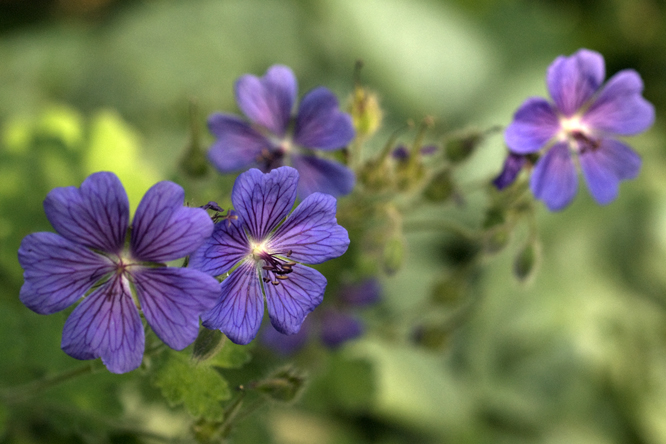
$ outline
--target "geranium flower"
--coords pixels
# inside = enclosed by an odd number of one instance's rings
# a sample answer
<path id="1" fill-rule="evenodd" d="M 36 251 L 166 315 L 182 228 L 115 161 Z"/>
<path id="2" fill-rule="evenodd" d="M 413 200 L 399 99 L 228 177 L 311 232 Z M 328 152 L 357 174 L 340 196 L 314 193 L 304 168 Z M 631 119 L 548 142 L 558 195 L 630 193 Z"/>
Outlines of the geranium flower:
<path id="1" fill-rule="evenodd" d="M 624 143 L 616 140 L 616 136 L 635 135 L 648 129 L 654 121 L 654 107 L 642 97 L 643 83 L 638 73 L 629 69 L 618 72 L 602 87 L 605 74 L 604 59 L 598 52 L 582 49 L 568 57 L 560 56 L 550 66 L 547 73 L 547 86 L 554 103 L 541 98 L 528 98 L 514 114 L 514 119 L 505 132 L 505 141 L 512 152 L 520 155 L 545 151 L 536 164 L 530 180 L 531 190 L 537 198 L 543 200 L 549 209 L 553 211 L 563 209 L 573 200 L 577 190 L 577 175 L 574 155 L 577 159 L 591 195 L 599 204 L 607 204 L 617 197 L 620 181 L 635 178 L 640 170 L 641 161 L 638 155 Z"/>
<path id="2" fill-rule="evenodd" d="M 296 168 L 300 174 L 298 189 L 299 198 L 303 198 L 315 191 L 338 196 L 350 193 L 355 183 L 354 173 L 342 164 L 316 156 L 311 150 L 328 151 L 344 147 L 351 142 L 355 134 L 351 116 L 340 111 L 338 102 L 334 94 L 326 87 L 318 87 L 307 93 L 302 99 L 291 130 L 292 118 L 291 114 L 297 95 L 297 81 L 291 69 L 281 65 L 274 65 L 268 69 L 264 77 L 245 75 L 239 78 L 235 85 L 236 102 L 250 122 L 231 114 L 215 113 L 209 117 L 208 125 L 211 132 L 217 139 L 208 152 L 208 158 L 220 172 L 225 173 L 256 167 L 265 172 L 286 164 Z"/>
<path id="3" fill-rule="evenodd" d="M 44 202 L 46 215 L 58 234 L 47 232 L 32 233 L 23 239 L 18 254 L 25 281 L 20 292 L 20 299 L 30 309 L 40 314 L 50 314 L 67 308 L 85 295 L 84 299 L 73 311 L 65 323 L 61 347 L 68 355 L 82 360 L 100 357 L 111 373 L 124 373 L 137 368 L 142 362 L 145 341 L 144 330 L 137 305 L 158 337 L 170 347 L 179 351 L 193 342 L 198 334 L 200 314 L 214 305 L 219 295 L 218 282 L 212 277 L 193 269 L 166 267 L 163 263 L 186 256 L 203 243 L 213 230 L 213 223 L 203 209 L 183 207 L 184 191 L 180 186 L 168 181 L 160 182 L 149 189 L 138 206 L 131 229 L 129 225 L 129 202 L 123 186 L 113 173 L 99 172 L 88 177 L 79 187 L 56 188 L 49 193 Z M 126 245 L 128 229 L 130 234 Z"/>
<path id="4" fill-rule="evenodd" d="M 257 335 L 264 312 L 264 293 L 266 298 L 270 322 L 282 334 L 294 334 L 298 332 L 306 316 L 322 302 L 326 283 L 325 277 L 317 271 L 302 264 L 317 264 L 342 255 L 347 249 L 349 242 L 347 231 L 335 222 L 336 200 L 332 196 L 320 193 L 311 194 L 287 217 L 294 204 L 299 176 L 295 169 L 284 166 L 265 174 L 254 168 L 237 177 L 232 193 L 232 201 L 237 218 L 229 218 L 216 223 L 212 237 L 191 256 L 189 266 L 216 276 L 231 272 L 221 283 L 222 293 L 215 307 L 202 315 L 203 325 L 211 329 L 219 329 L 237 344 L 247 344 Z"/>

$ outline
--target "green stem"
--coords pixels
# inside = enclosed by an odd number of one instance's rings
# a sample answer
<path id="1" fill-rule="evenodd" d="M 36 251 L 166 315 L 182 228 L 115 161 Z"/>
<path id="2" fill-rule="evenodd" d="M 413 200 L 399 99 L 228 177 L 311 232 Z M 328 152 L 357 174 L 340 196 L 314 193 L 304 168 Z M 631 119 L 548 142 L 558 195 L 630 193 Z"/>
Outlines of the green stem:
<path id="1" fill-rule="evenodd" d="M 0 398 L 9 403 L 18 403 L 23 402 L 30 398 L 40 394 L 42 392 L 83 375 L 91 374 L 104 367 L 99 359 L 84 365 L 70 369 L 54 375 L 48 376 L 38 380 L 33 381 L 17 387 L 10 388 L 0 393 Z"/>

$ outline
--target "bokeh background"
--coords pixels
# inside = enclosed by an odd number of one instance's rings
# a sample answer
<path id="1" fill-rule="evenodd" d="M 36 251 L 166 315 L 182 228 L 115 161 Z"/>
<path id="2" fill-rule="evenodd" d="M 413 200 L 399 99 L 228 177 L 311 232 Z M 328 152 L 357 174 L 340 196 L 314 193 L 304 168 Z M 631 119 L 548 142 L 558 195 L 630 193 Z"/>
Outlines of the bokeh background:
<path id="1" fill-rule="evenodd" d="M 586 46 L 605 55 L 608 75 L 628 67 L 639 71 L 645 82 L 645 96 L 658 109 L 655 127 L 630 142 L 643 158 L 643 169 L 638 179 L 622 184 L 619 198 L 607 207 L 597 206 L 582 187 L 573 205 L 554 215 L 540 205 L 537 219 L 541 244 L 538 268 L 527 284 L 516 281 L 511 264 L 526 235 L 519 229 L 503 251 L 486 257 L 466 292 L 477 301 L 452 331 L 433 342 L 415 341 L 409 330 L 425 319 L 421 309 L 439 279 L 465 260 L 466 248 L 450 236 L 427 231 L 407 232 L 408 249 L 403 268 L 391 276 L 379 276 L 384 289 L 382 303 L 365 314 L 369 327 L 364 337 L 330 353 L 315 342 L 296 356 L 283 358 L 256 345 L 252 363 L 224 374 L 231 383 L 240 383 L 289 361 L 309 372 L 309 385 L 301 400 L 287 407 L 266 407 L 240 423 L 232 438 L 236 443 L 469 443 L 656 444 L 666 442 L 666 124 L 661 114 L 666 105 L 666 4 L 660 0 L 327 0 L 301 1 L 235 0 L 0 0 L 0 386 L 8 387 L 79 365 L 58 348 L 65 315 L 38 316 L 17 300 L 23 276 L 15 256 L 22 237 L 33 231 L 50 230 L 41 202 L 52 187 L 78 185 L 92 171 L 115 170 L 127 188 L 133 206 L 158 179 L 180 180 L 179 162 L 191 138 L 190 102 L 198 105 L 197 127 L 205 146 L 213 140 L 205 129 L 205 117 L 214 110 L 236 112 L 232 84 L 243 73 L 263 74 L 269 65 L 282 62 L 296 71 L 300 92 L 324 84 L 344 98 L 352 92 L 355 60 L 364 60 L 361 81 L 379 95 L 385 118 L 380 132 L 368 143 L 368 152 L 379 149 L 404 121 L 433 115 L 436 125 L 428 137 L 435 143 L 448 131 L 508 124 L 516 108 L 529 95 L 545 96 L 544 72 L 554 58 Z M 102 372 L 72 381 L 24 405 L 0 406 L 0 443 L 160 442 L 132 431 L 136 427 L 166 436 L 182 436 L 190 422 L 182 407 L 168 408 L 148 379 L 138 372 L 118 376 Z M 488 137 L 457 175 L 466 204 L 418 210 L 407 219 L 449 217 L 475 227 L 485 204 L 485 193 L 477 186 L 497 174 L 506 151 L 500 134 Z M 211 170 L 206 182 L 187 183 L 188 196 L 227 204 L 233 177 L 218 177 Z"/>

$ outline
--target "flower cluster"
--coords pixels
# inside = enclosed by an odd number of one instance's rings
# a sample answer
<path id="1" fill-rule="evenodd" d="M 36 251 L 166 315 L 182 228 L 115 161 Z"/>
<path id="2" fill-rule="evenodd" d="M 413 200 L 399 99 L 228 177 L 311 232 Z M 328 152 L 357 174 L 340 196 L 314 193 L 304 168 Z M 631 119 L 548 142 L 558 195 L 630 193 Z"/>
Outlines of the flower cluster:
<path id="1" fill-rule="evenodd" d="M 222 173 L 234 172 L 255 166 L 265 172 L 286 164 L 295 167 L 300 173 L 298 196 L 303 199 L 313 192 L 321 192 L 337 196 L 350 194 L 355 182 L 355 176 L 352 170 L 341 164 L 315 155 L 311 150 L 328 151 L 344 147 L 351 142 L 355 134 L 351 116 L 340 111 L 337 99 L 329 89 L 321 87 L 311 90 L 301 100 L 297 115 L 292 119 L 291 112 L 297 97 L 297 81 L 290 68 L 280 65 L 275 65 L 269 68 L 265 76 L 261 78 L 251 75 L 245 75 L 238 79 L 235 85 L 235 95 L 238 106 L 249 119 L 249 123 L 233 115 L 218 113 L 211 115 L 208 121 L 209 129 L 217 139 L 208 152 L 209 161 Z"/>
<path id="2" fill-rule="evenodd" d="M 318 264 L 345 254 L 350 241 L 347 231 L 336 222 L 336 196 L 350 193 L 355 183 L 355 173 L 340 163 L 319 156 L 313 150 L 328 151 L 344 147 L 355 138 L 351 115 L 341 112 L 335 95 L 324 87 L 315 88 L 302 98 L 296 116 L 291 116 L 298 92 L 294 73 L 283 65 L 270 66 L 264 77 L 242 76 L 235 84 L 236 101 L 249 122 L 233 115 L 216 113 L 209 118 L 210 131 L 217 137 L 207 156 L 221 173 L 252 168 L 237 177 L 231 196 L 234 209 L 221 216 L 222 209 L 213 202 L 196 209 L 184 206 L 184 190 L 168 180 L 155 185 L 142 197 L 131 225 L 129 202 L 123 186 L 113 173 L 101 172 L 90 175 L 79 187 L 55 188 L 44 201 L 45 214 L 57 233 L 37 232 L 24 237 L 17 255 L 25 275 L 19 298 L 29 308 L 42 315 L 61 311 L 80 301 L 64 324 L 61 349 L 76 359 L 100 358 L 111 372 L 122 373 L 138 368 L 142 362 L 145 345 L 143 318 L 161 340 L 170 347 L 181 351 L 197 338 L 201 320 L 205 328 L 220 330 L 237 344 L 247 344 L 257 336 L 264 314 L 264 302 L 274 330 L 268 330 L 264 340 L 283 350 L 303 344 L 309 330 L 318 329 L 325 344 L 333 348 L 362 333 L 363 325 L 347 309 L 377 300 L 376 280 L 340 292 L 339 302 L 305 325 L 306 318 L 322 301 L 328 280 L 308 264 Z M 643 82 L 634 70 L 622 70 L 602 85 L 605 75 L 603 56 L 583 48 L 570 57 L 559 56 L 548 69 L 547 84 L 553 103 L 541 98 L 529 98 L 521 105 L 504 134 L 510 151 L 501 173 L 493 182 L 499 190 L 512 184 L 524 168 L 535 166 L 529 181 L 533 194 L 551 210 L 564 209 L 576 196 L 578 164 L 594 200 L 604 205 L 617 197 L 620 181 L 636 177 L 642 164 L 638 155 L 616 137 L 639 134 L 654 122 L 654 107 L 642 97 Z M 438 148 L 429 145 L 411 153 L 402 145 L 392 153 L 397 166 L 410 166 L 411 154 L 430 155 Z M 448 171 L 432 179 L 426 191 L 434 186 L 441 191 L 423 195 L 442 200 L 442 187 L 451 185 Z M 188 267 L 167 267 L 167 262 L 189 256 Z M 297 196 L 303 200 L 293 211 Z M 211 220 L 206 209 L 217 212 Z M 282 335 L 291 335 L 289 346 Z"/>
<path id="3" fill-rule="evenodd" d="M 574 199 L 577 189 L 576 156 L 591 195 L 599 204 L 607 204 L 617 197 L 620 181 L 634 178 L 639 172 L 641 161 L 638 155 L 615 137 L 633 135 L 644 131 L 652 125 L 655 116 L 654 107 L 642 97 L 643 83 L 638 73 L 629 69 L 618 72 L 602 87 L 605 74 L 604 58 L 598 52 L 582 49 L 568 57 L 560 56 L 548 68 L 546 83 L 554 103 L 538 97 L 528 98 L 515 113 L 513 121 L 505 131 L 505 139 L 511 153 L 494 185 L 501 189 L 511 183 L 526 163 L 526 155 L 543 152 L 536 164 L 530 179 L 530 187 L 536 198 L 543 200 L 551 211 L 561 210 Z"/>
<path id="4" fill-rule="evenodd" d="M 295 201 L 299 174 L 292 167 L 281 167 L 267 174 L 254 169 L 238 176 L 232 195 L 235 211 L 214 224 L 204 209 L 183 207 L 184 191 L 172 182 L 159 182 L 148 191 L 138 206 L 133 222 L 129 225 L 129 203 L 124 189 L 116 176 L 106 172 L 96 173 L 87 178 L 78 189 L 74 187 L 57 188 L 50 192 L 44 203 L 47 216 L 57 233 L 33 233 L 24 239 L 19 250 L 19 261 L 24 270 L 25 281 L 20 294 L 21 301 L 36 313 L 49 314 L 65 309 L 85 296 L 69 317 L 64 327 L 62 349 L 76 359 L 92 359 L 100 357 L 109 370 L 116 373 L 131 371 L 141 365 L 145 341 L 140 312 L 160 339 L 173 349 L 182 350 L 197 338 L 200 317 L 208 328 L 221 330 L 237 343 L 246 344 L 255 337 L 264 312 L 263 292 L 266 296 L 271 322 L 284 334 L 296 333 L 306 317 L 322 300 L 326 284 L 324 276 L 302 263 L 320 263 L 343 254 L 349 243 L 347 232 L 335 222 L 336 201 L 332 196 L 316 193 L 309 195 L 288 218 Z M 167 267 L 165 263 L 192 254 L 188 268 Z M 232 271 L 231 275 L 220 284 L 214 277 Z M 206 207 L 221 210 L 217 205 L 209 203 Z"/>

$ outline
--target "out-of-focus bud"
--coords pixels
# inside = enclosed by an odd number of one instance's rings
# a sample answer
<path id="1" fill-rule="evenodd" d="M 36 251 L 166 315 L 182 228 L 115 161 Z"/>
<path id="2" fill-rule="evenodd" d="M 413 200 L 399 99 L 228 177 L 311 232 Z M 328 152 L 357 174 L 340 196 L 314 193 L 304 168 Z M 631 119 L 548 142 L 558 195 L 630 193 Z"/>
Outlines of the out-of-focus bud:
<path id="1" fill-rule="evenodd" d="M 382 265 L 385 272 L 389 275 L 395 274 L 400 269 L 404 263 L 406 254 L 406 242 L 402 233 L 396 232 L 387 240 L 384 246 L 382 257 Z"/>
<path id="2" fill-rule="evenodd" d="M 535 236 L 531 236 L 523 248 L 519 251 L 514 260 L 513 269 L 514 274 L 519 281 L 524 282 L 535 275 L 540 258 L 540 246 Z"/>
<path id="3" fill-rule="evenodd" d="M 492 254 L 501 251 L 509 242 L 511 236 L 511 232 L 509 228 L 504 226 L 499 226 L 487 231 L 484 235 L 484 250 L 488 253 Z"/>
<path id="4" fill-rule="evenodd" d="M 492 207 L 487 210 L 483 225 L 484 230 L 485 230 L 483 238 L 484 250 L 488 253 L 495 253 L 500 251 L 509 243 L 511 232 L 511 228 L 505 225 L 506 219 L 504 209 L 497 207 Z"/>
<path id="5" fill-rule="evenodd" d="M 439 325 L 435 324 L 431 325 L 426 324 L 416 327 L 412 334 L 412 340 L 418 345 L 427 349 L 436 351 L 444 348 L 448 344 L 450 336 L 450 330 L 444 325 Z"/>
<path id="6" fill-rule="evenodd" d="M 364 164 L 357 176 L 359 182 L 368 190 L 376 192 L 380 192 L 390 188 L 393 186 L 393 177 L 392 172 L 386 159 L 374 159 Z"/>
<path id="7" fill-rule="evenodd" d="M 209 168 L 209 164 L 200 142 L 200 133 L 198 115 L 198 106 L 193 99 L 190 103 L 189 113 L 190 115 L 190 138 L 184 154 L 180 160 L 179 165 L 182 171 L 190 177 L 197 178 L 205 176 Z"/>
<path id="8" fill-rule="evenodd" d="M 447 159 L 454 164 L 459 163 L 469 158 L 483 139 L 483 134 L 480 132 L 473 132 L 463 135 L 453 137 L 446 142 L 444 150 Z"/>
<path id="9" fill-rule="evenodd" d="M 194 361 L 199 362 L 207 360 L 216 355 L 223 346 L 225 342 L 226 338 L 222 332 L 216 329 L 212 330 L 205 328 L 201 328 L 199 334 L 194 343 L 192 357 Z"/>
<path id="10" fill-rule="evenodd" d="M 468 280 L 468 273 L 461 270 L 451 275 L 441 278 L 432 287 L 430 299 L 433 304 L 447 306 L 458 304 L 464 297 L 467 290 Z"/>
<path id="11" fill-rule="evenodd" d="M 443 202 L 449 199 L 452 195 L 454 191 L 454 185 L 452 176 L 450 170 L 444 170 L 435 174 L 423 191 L 423 197 L 432 202 Z"/>
<path id="12" fill-rule="evenodd" d="M 287 366 L 279 369 L 267 378 L 263 380 L 256 382 L 253 386 L 256 390 L 263 393 L 275 401 L 286 402 L 291 402 L 297 399 L 303 391 L 307 381 L 306 376 L 299 370 L 291 366 Z"/>
<path id="13" fill-rule="evenodd" d="M 349 109 L 357 136 L 363 138 L 367 138 L 371 136 L 377 131 L 381 124 L 383 113 L 380 107 L 377 95 L 369 91 L 358 84 L 355 88 L 350 100 Z"/>
<path id="14" fill-rule="evenodd" d="M 451 134 L 447 139 L 444 150 L 446 158 L 452 163 L 456 164 L 464 161 L 470 157 L 487 136 L 501 131 L 502 127 L 496 126 L 485 130 L 465 130 Z"/>

